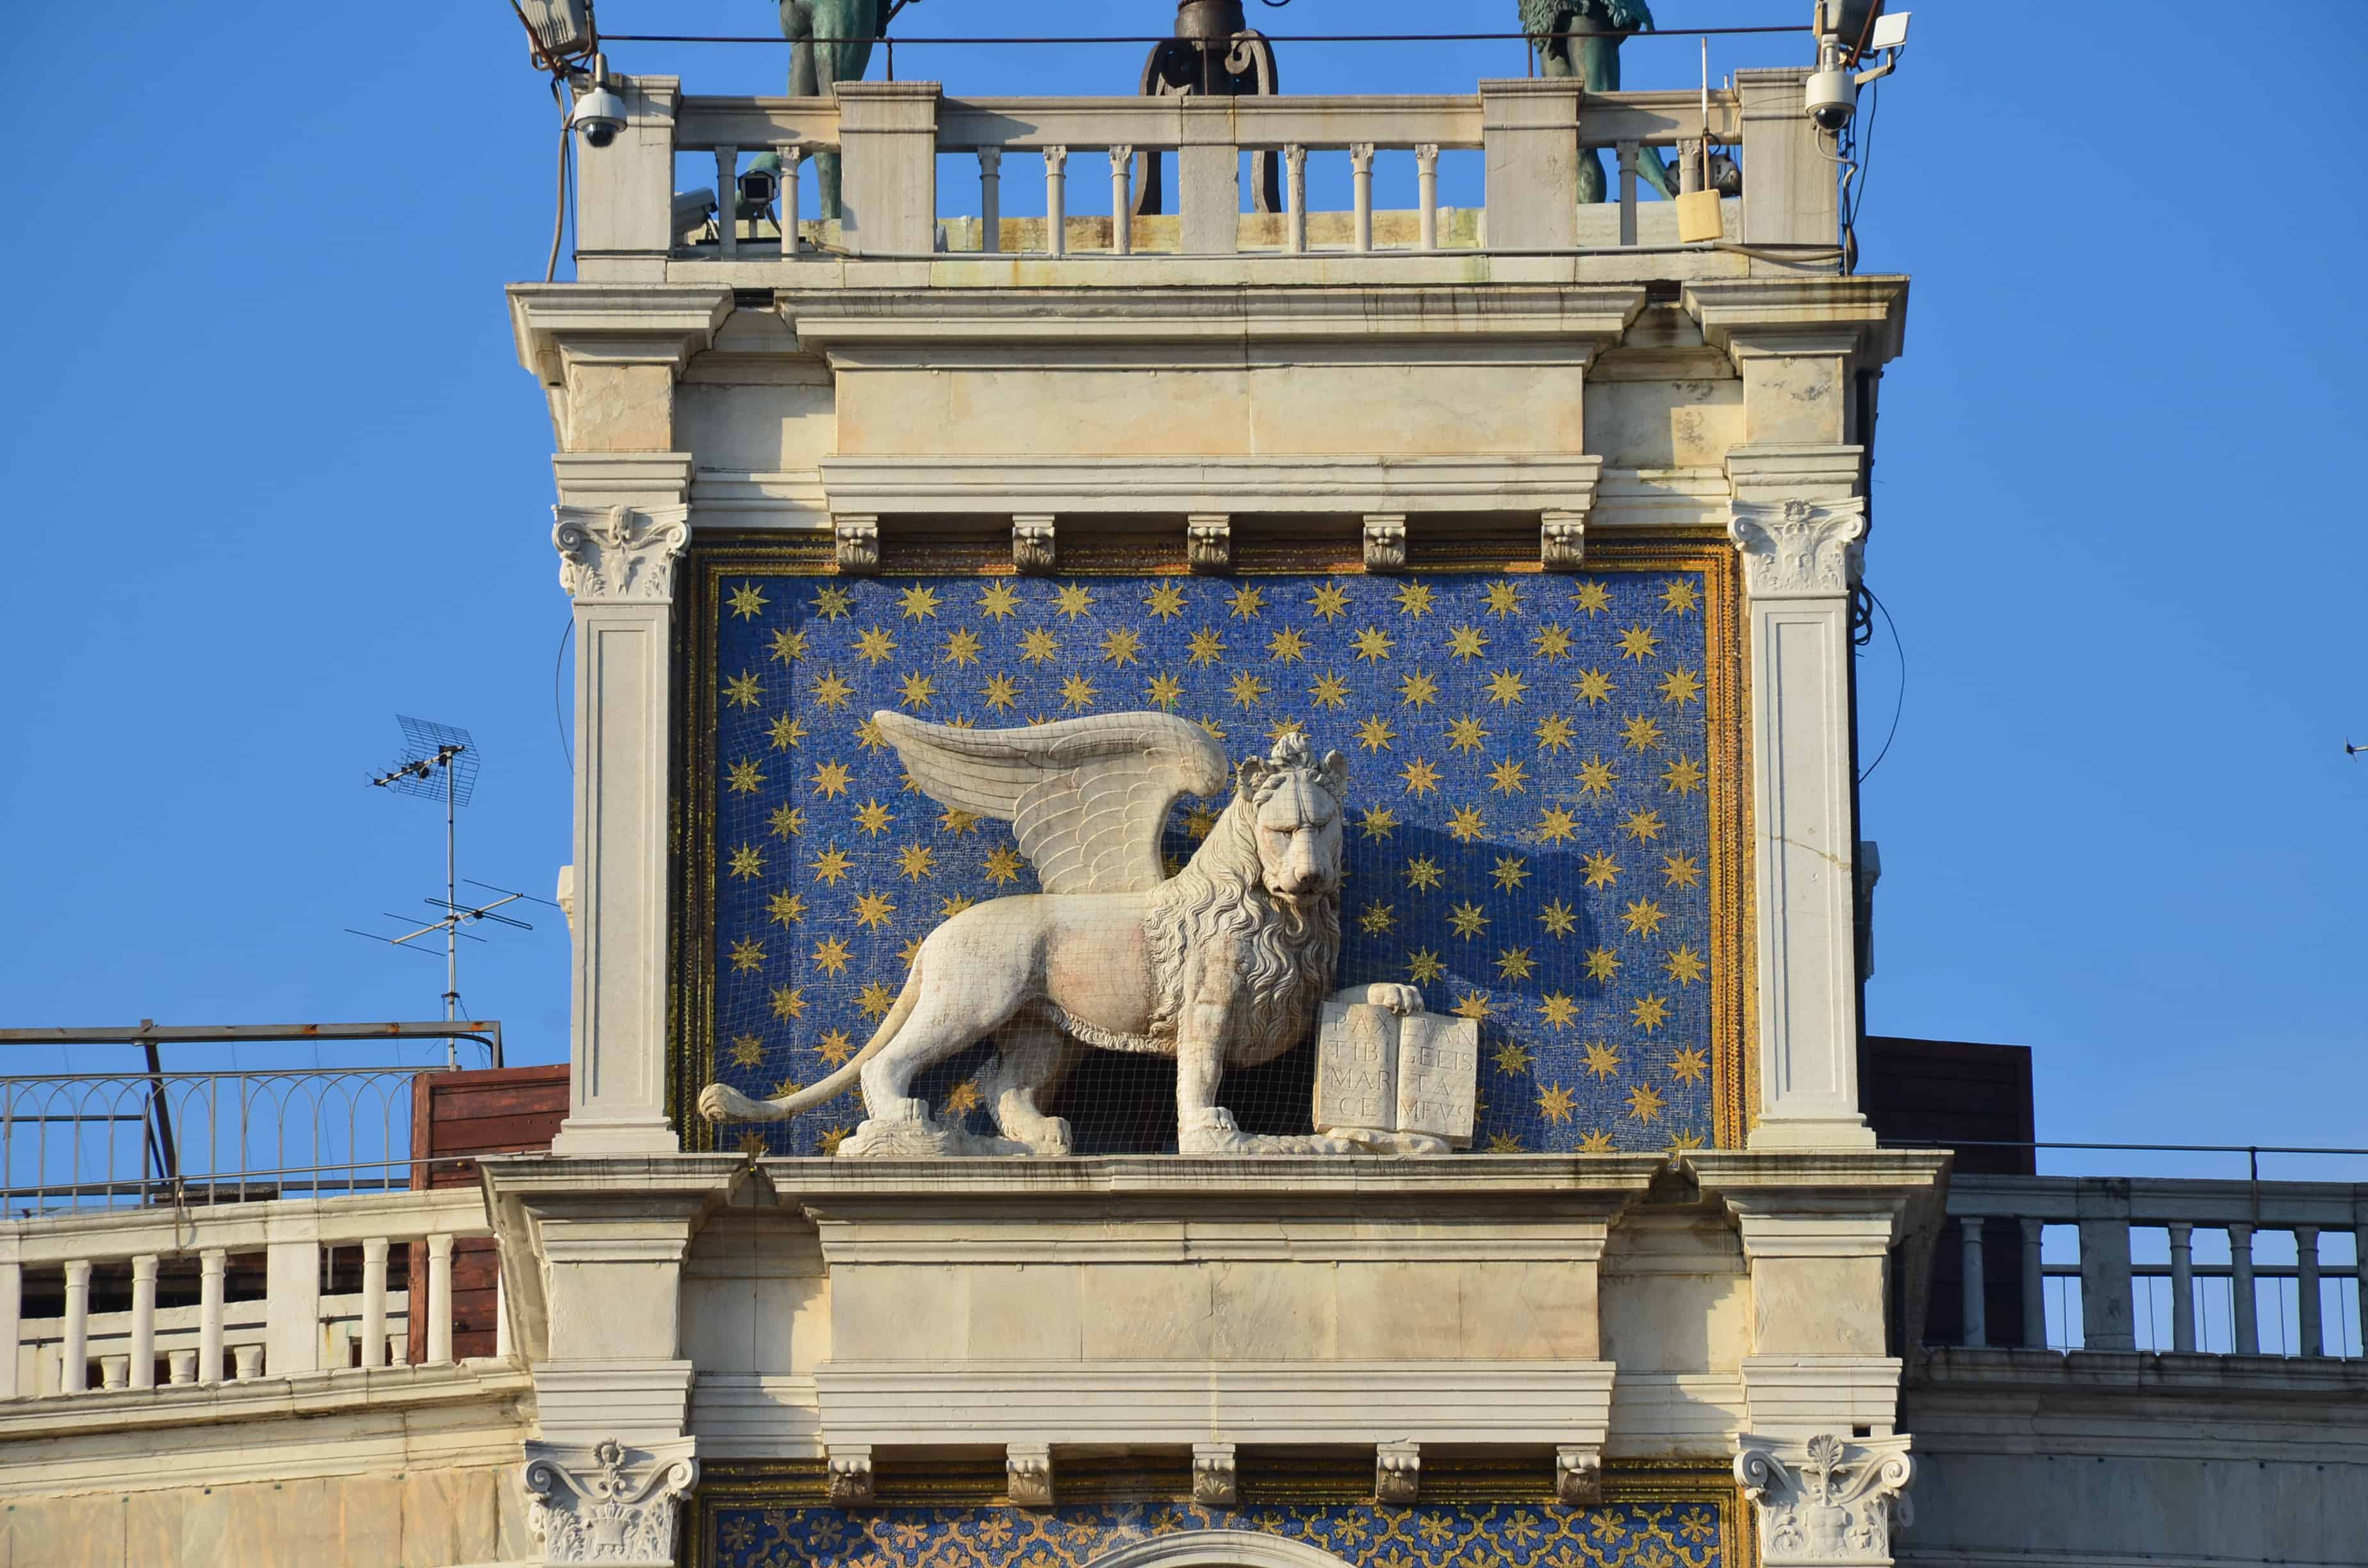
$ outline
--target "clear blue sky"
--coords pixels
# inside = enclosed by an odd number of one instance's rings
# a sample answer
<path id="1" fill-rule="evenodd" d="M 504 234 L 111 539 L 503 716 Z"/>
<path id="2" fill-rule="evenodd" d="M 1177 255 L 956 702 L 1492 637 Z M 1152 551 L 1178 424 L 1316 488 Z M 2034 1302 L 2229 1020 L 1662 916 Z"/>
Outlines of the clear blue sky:
<path id="1" fill-rule="evenodd" d="M 1927 5 L 1875 130 L 1862 267 L 1915 275 L 1907 354 L 1887 379 L 1869 580 L 1899 620 L 1910 669 L 1897 744 L 1866 789 L 1866 831 L 1884 846 L 1873 1028 L 2036 1047 L 2043 1138 L 2368 1144 L 2360 984 L 2368 771 L 2340 744 L 2368 732 L 2361 671 L 2360 313 L 2350 307 L 2367 234 L 2347 169 L 2362 139 L 2368 11 L 2342 0 L 2298 0 L 2257 48 L 2232 36 L 2226 5 L 2100 0 L 2052 40 L 2027 6 Z M 478 803 L 464 815 L 463 871 L 546 895 L 567 850 L 568 779 L 552 710 L 553 659 L 566 615 L 548 540 L 551 435 L 535 384 L 516 366 L 499 286 L 541 273 L 551 215 L 552 109 L 499 0 L 379 14 L 281 1 L 206 12 L 134 2 L 18 12 L 16 155 L 0 171 L 10 364 L 0 456 L 13 516 L 1 642 L 9 766 L 0 776 L 0 1013 L 10 1025 L 433 1017 L 441 969 L 343 934 L 384 911 L 413 911 L 439 881 L 438 814 L 360 785 L 394 750 L 398 710 L 471 726 L 486 750 Z M 555 913 L 471 955 L 467 1005 L 507 1022 L 514 1061 L 564 1058 L 566 949 Z M 1466 90 L 1476 76 L 1520 74 L 1517 45 L 1287 51 L 1293 90 Z M 1124 91 L 1142 51 L 900 51 L 899 72 L 970 91 Z M 1156 31 L 1166 1 L 1050 0 L 1026 16 L 973 0 L 926 0 L 900 32 Z M 1258 17 L 1274 33 L 1512 27 L 1516 7 L 1304 1 Z M 680 71 L 698 91 L 778 91 L 783 56 L 770 51 L 619 46 L 622 69 Z M 769 31 L 770 0 L 608 1 L 609 31 Z M 1808 0 L 1660 0 L 1665 26 L 1800 21 Z M 1888 726 L 1900 665 L 1886 641 L 1864 663 L 1869 756 Z M 1633 45 L 1631 86 L 1691 85 L 1693 45 Z M 1720 40 L 1713 70 L 1796 59 L 1799 39 Z"/>

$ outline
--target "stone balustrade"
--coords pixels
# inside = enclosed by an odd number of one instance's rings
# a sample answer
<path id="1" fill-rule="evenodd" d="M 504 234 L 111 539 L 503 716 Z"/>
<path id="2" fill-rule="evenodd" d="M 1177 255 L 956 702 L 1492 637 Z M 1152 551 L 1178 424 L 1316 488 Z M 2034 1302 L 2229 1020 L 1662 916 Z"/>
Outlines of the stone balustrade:
<path id="1" fill-rule="evenodd" d="M 46 1216 L 0 1222 L 0 1399 L 29 1399 L 226 1383 L 452 1362 L 453 1242 L 491 1232 L 480 1191 L 463 1189 Z"/>
<path id="2" fill-rule="evenodd" d="M 1728 202 L 1725 240 L 1750 248 L 1755 268 L 1831 270 L 1838 223 L 1831 171 L 1800 108 L 1800 71 L 1746 71 L 1708 100 L 1692 91 L 1585 95 L 1568 79 L 1482 81 L 1473 94 L 1290 97 L 945 97 L 934 82 L 843 83 L 831 99 L 684 97 L 675 77 L 628 78 L 629 131 L 606 148 L 580 150 L 576 269 L 582 280 L 712 278 L 738 285 L 827 286 L 814 263 L 1005 253 L 1199 256 L 1473 252 L 1530 256 L 1678 248 L 1672 207 L 1638 200 L 1641 149 L 1736 148 L 1747 174 L 1742 199 Z M 787 171 L 781 210 L 797 210 L 801 155 L 836 151 L 843 164 L 844 219 L 803 226 L 808 244 L 785 248 L 773 224 L 721 221 L 709 239 L 704 216 L 677 216 L 683 171 L 713 167 L 713 191 L 729 206 L 747 159 L 773 152 Z M 1138 153 L 1175 157 L 1178 214 L 1117 221 L 1068 217 L 1075 181 L 1108 177 L 1112 212 L 1133 211 Z M 1476 151 L 1486 163 L 1485 207 L 1463 212 L 1439 206 L 1440 157 Z M 1242 153 L 1278 153 L 1287 173 L 1283 213 L 1244 212 Z M 1311 157 L 1348 160 L 1355 202 L 1348 214 L 1310 214 L 1305 176 Z M 1376 213 L 1373 196 L 1376 160 L 1412 158 L 1420 201 L 1411 215 Z M 970 154 L 978 160 L 978 201 L 940 209 L 940 154 Z M 1045 219 L 1003 219 L 1004 186 L 1022 176 L 1022 161 L 1042 165 Z M 1620 169 L 1611 202 L 1578 203 L 1582 153 L 1610 151 Z"/>
<path id="3" fill-rule="evenodd" d="M 1941 1245 L 1958 1261 L 1959 1333 L 1926 1336 L 1973 1349 L 2000 1343 L 2098 1350 L 2292 1354 L 2306 1358 L 2362 1354 L 2362 1308 L 2368 1303 L 2368 1186 L 2320 1183 L 2033 1176 L 1962 1176 L 1952 1183 Z M 1993 1330 L 1992 1280 L 2004 1273 L 2020 1279 L 2020 1324 Z M 2078 1263 L 2049 1263 L 2044 1256 L 2047 1226 L 2077 1227 Z M 2292 1264 L 2258 1262 L 2256 1253 L 2263 1232 L 2291 1235 L 2295 1259 Z M 2167 1244 L 2168 1263 L 2135 1263 L 2133 1232 L 2159 1231 Z M 2066 1299 L 2050 1330 L 2047 1291 L 2051 1279 L 2078 1280 L 2077 1315 Z M 2197 1262 L 2196 1232 L 2225 1235 L 2228 1262 Z M 2228 1281 L 2218 1333 L 2201 1320 L 2220 1299 L 2203 1281 Z M 2353 1261 L 2329 1264 L 2322 1259 L 2324 1243 L 2348 1237 Z M 2157 1280 L 2167 1281 L 2167 1326 L 2154 1311 Z M 2267 1288 L 2272 1324 L 2265 1329 L 2261 1309 Z"/>

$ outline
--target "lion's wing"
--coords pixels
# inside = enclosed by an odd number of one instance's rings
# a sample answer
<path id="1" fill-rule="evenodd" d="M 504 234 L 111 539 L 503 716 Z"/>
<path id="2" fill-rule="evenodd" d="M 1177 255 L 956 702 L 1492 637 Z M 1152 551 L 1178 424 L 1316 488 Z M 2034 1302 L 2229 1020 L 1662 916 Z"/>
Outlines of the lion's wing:
<path id="1" fill-rule="evenodd" d="M 1157 846 L 1168 812 L 1182 794 L 1217 794 L 1228 778 L 1224 755 L 1201 727 L 1169 715 L 1148 712 L 1095 716 L 1016 730 L 987 731 L 937 725 L 883 710 L 873 718 L 924 791 L 947 806 L 1012 823 L 1021 849 L 1037 869 L 1041 884 L 1048 893 L 1140 892 L 1157 886 L 1166 877 Z"/>

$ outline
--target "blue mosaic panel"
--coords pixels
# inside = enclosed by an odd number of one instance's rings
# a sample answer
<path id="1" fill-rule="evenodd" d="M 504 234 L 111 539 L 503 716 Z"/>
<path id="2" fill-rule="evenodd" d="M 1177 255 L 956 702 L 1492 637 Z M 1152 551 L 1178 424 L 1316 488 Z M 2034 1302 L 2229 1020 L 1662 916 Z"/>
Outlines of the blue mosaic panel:
<path id="1" fill-rule="evenodd" d="M 1705 1503 L 1625 1503 L 1588 1509 L 1544 1506 L 1486 1505 L 1396 1509 L 1368 1505 L 1216 1508 L 1187 1504 L 1130 1504 L 1064 1507 L 1041 1513 L 1008 1507 L 884 1509 L 848 1513 L 832 1509 L 716 1505 L 710 1514 L 702 1562 L 729 1568 L 1083 1568 L 1099 1555 L 1151 1537 L 1201 1529 L 1250 1530 L 1304 1543 L 1354 1564 L 1385 1568 L 1725 1568 L 1733 1562 L 1720 1510 Z"/>
<path id="2" fill-rule="evenodd" d="M 862 1046 L 893 1003 L 918 942 L 942 919 L 973 903 L 1037 887 L 1007 827 L 945 809 L 916 790 L 869 717 L 886 707 L 942 722 L 1002 727 L 1153 707 L 1203 722 L 1238 759 L 1292 728 L 1351 758 L 1339 983 L 1413 981 L 1432 1007 L 1481 1020 L 1480 1150 L 1654 1150 L 1714 1143 L 1711 778 L 1705 579 L 1700 571 L 1611 571 L 1572 576 L 1430 574 L 1411 576 L 820 577 L 726 571 L 713 579 L 713 1035 L 717 1074 L 749 1094 L 770 1097 L 816 1081 Z M 776 1153 L 829 1152 L 860 1112 L 852 1097 L 746 1136 Z M 973 1061 L 923 1086 L 985 1131 Z M 1180 866 L 1225 801 L 1183 801 L 1165 847 Z"/>

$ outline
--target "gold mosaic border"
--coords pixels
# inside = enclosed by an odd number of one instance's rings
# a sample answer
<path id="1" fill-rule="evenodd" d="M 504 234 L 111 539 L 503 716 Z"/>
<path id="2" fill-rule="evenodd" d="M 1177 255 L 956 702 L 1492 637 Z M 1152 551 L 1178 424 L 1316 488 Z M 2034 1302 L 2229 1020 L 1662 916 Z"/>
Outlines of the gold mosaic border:
<path id="1" fill-rule="evenodd" d="M 676 620 L 674 768 L 669 804 L 673 901 L 667 1017 L 667 1110 L 687 1151 L 716 1148 L 716 1129 L 686 1112 L 715 1074 L 712 890 L 715 867 L 712 744 L 718 699 L 711 667 L 725 577 L 834 575 L 835 544 L 825 533 L 699 533 L 685 563 Z M 1713 1140 L 1718 1148 L 1740 1148 L 1758 1103 L 1754 1085 L 1756 952 L 1752 933 L 1754 876 L 1748 850 L 1751 805 L 1748 673 L 1739 562 L 1723 533 L 1669 529 L 1589 542 L 1586 573 L 1699 571 L 1705 580 L 1705 710 L 1711 751 L 1710 827 L 1713 991 Z M 1014 575 L 1007 540 L 971 535 L 883 540 L 881 575 Z M 1415 540 L 1406 574 L 1440 573 L 1542 575 L 1533 535 Z M 1058 576 L 1188 575 L 1181 537 L 1146 535 L 1062 545 Z M 1254 534 L 1237 542 L 1234 575 L 1364 573 L 1358 542 L 1347 538 L 1262 539 Z"/>

